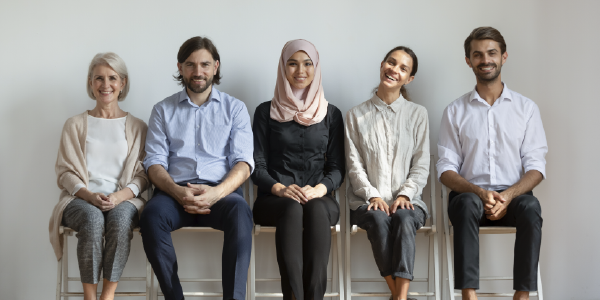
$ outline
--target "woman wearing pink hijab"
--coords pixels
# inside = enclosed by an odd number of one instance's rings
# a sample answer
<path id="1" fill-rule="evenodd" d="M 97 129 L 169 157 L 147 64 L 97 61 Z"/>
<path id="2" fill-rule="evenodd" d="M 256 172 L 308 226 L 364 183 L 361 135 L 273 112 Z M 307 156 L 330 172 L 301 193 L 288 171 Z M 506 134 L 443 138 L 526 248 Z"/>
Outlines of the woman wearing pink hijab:
<path id="1" fill-rule="evenodd" d="M 318 300 L 323 299 L 327 282 L 327 266 L 331 241 L 330 226 L 335 225 L 339 218 L 339 205 L 330 194 L 342 184 L 345 172 L 344 143 L 344 127 L 341 111 L 325 100 L 322 85 L 319 55 L 314 45 L 307 41 L 299 39 L 290 41 L 284 46 L 279 62 L 277 80 L 273 99 L 263 103 L 256 108 L 253 126 L 255 171 L 251 177 L 258 188 L 258 195 L 253 211 L 255 223 L 265 226 L 276 226 L 276 249 L 280 272 L 282 289 L 285 300 L 295 299 Z"/>

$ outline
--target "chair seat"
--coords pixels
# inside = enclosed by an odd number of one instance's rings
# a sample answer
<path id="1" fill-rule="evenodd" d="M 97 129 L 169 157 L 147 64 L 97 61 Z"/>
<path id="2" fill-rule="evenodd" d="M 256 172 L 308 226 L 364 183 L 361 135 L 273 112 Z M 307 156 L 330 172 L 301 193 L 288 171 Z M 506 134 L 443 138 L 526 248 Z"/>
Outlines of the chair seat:
<path id="1" fill-rule="evenodd" d="M 427 235 L 432 234 L 436 232 L 436 226 L 434 225 L 430 226 L 424 226 L 418 229 L 417 232 L 418 233 L 424 233 Z M 352 225 L 351 232 L 352 235 L 356 234 L 358 232 L 365 232 L 367 231 L 361 228 L 356 225 Z"/>
<path id="2" fill-rule="evenodd" d="M 479 228 L 479 233 L 482 234 L 507 234 L 516 233 L 516 227 L 498 226 L 485 226 Z M 454 229 L 452 225 L 450 225 L 450 235 L 453 236 L 454 234 Z"/>
<path id="3" fill-rule="evenodd" d="M 254 226 L 254 235 L 258 235 L 262 232 L 271 233 L 275 233 L 276 231 L 276 227 L 274 226 L 262 226 L 257 224 L 255 225 Z M 334 226 L 332 226 L 330 227 L 332 235 L 340 232 L 340 225 L 338 224 Z"/>

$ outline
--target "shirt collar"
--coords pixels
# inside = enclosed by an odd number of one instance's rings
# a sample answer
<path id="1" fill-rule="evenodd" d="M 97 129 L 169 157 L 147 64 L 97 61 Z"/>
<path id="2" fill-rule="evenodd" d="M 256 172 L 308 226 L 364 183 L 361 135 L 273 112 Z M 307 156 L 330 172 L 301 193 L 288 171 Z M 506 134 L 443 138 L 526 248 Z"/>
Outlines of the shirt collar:
<path id="1" fill-rule="evenodd" d="M 503 100 L 508 100 L 512 101 L 512 93 L 505 83 L 503 83 L 503 90 L 499 98 L 498 98 L 496 102 L 500 102 Z M 481 98 L 477 91 L 475 86 L 472 92 L 470 97 L 470 101 L 477 100 L 480 102 L 488 104 L 487 103 L 483 98 Z"/>
<path id="2" fill-rule="evenodd" d="M 209 100 L 209 101 L 212 100 L 221 101 L 220 91 L 217 90 L 213 84 Z M 193 104 L 187 93 L 187 91 L 185 87 L 184 87 L 182 91 L 183 92 L 180 92 L 178 101 L 181 102 L 188 100 L 189 103 Z"/>
<path id="3" fill-rule="evenodd" d="M 400 109 L 406 101 L 401 94 L 398 99 L 392 103 L 393 104 L 388 105 L 374 93 L 373 98 L 372 96 L 371 101 L 374 105 L 379 111 L 384 111 L 389 107 L 391 108 L 394 113 L 395 111 L 395 113 L 400 111 Z"/>

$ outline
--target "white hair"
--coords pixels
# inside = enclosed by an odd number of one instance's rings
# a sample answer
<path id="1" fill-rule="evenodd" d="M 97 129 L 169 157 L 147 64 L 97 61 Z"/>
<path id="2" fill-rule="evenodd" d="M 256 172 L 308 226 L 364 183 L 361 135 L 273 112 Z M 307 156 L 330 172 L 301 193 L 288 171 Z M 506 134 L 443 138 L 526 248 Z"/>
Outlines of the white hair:
<path id="1" fill-rule="evenodd" d="M 112 52 L 97 53 L 92 60 L 89 66 L 87 81 L 87 93 L 91 99 L 96 100 L 91 87 L 90 82 L 93 70 L 96 66 L 101 65 L 106 65 L 112 68 L 119 76 L 122 80 L 127 79 L 126 83 L 118 97 L 118 101 L 123 101 L 126 97 L 129 91 L 130 85 L 130 81 L 128 77 L 128 73 L 127 68 L 124 61 L 116 54 Z"/>

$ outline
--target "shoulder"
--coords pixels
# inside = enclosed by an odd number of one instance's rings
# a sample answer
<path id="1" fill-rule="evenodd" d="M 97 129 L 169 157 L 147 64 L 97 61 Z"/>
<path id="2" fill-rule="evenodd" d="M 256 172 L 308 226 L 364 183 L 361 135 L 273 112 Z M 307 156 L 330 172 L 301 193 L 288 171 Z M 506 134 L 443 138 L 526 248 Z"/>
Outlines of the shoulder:
<path id="1" fill-rule="evenodd" d="M 224 106 L 228 108 L 232 111 L 237 111 L 243 109 L 247 109 L 245 103 L 242 101 L 232 96 L 213 87 L 214 90 L 216 95 Z"/>
<path id="2" fill-rule="evenodd" d="M 418 116 L 426 116 L 428 115 L 427 110 L 424 106 L 410 101 L 407 101 L 407 106 L 411 112 L 412 112 Z"/>
<path id="3" fill-rule="evenodd" d="M 531 113 L 539 109 L 536 103 L 532 100 L 526 97 L 519 93 L 512 90 L 509 90 L 511 95 L 512 100 L 526 111 Z"/>
<path id="4" fill-rule="evenodd" d="M 73 131 L 78 132 L 83 129 L 84 123 L 86 119 L 86 115 L 88 112 L 86 111 L 82 113 L 71 117 L 65 121 L 63 128 L 63 132 L 71 132 Z"/>
<path id="5" fill-rule="evenodd" d="M 130 124 L 134 130 L 143 130 L 141 131 L 147 130 L 147 124 L 142 120 L 134 116 L 130 113 L 128 113 L 127 120 Z"/>
<path id="6" fill-rule="evenodd" d="M 372 104 L 371 99 L 365 101 L 360 104 L 353 107 L 347 112 L 346 117 L 348 119 L 354 118 L 365 114 L 373 110 L 374 108 Z"/>
<path id="7" fill-rule="evenodd" d="M 328 107 L 327 110 L 328 110 L 327 114 L 332 116 L 335 117 L 342 117 L 341 111 L 334 105 L 330 103 L 328 103 Z"/>
<path id="8" fill-rule="evenodd" d="M 183 92 L 182 91 L 175 93 L 172 95 L 167 97 L 154 105 L 154 110 L 163 111 L 171 107 L 175 107 L 177 104 L 179 100 L 180 94 Z"/>

